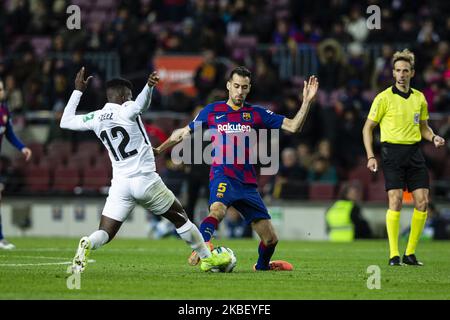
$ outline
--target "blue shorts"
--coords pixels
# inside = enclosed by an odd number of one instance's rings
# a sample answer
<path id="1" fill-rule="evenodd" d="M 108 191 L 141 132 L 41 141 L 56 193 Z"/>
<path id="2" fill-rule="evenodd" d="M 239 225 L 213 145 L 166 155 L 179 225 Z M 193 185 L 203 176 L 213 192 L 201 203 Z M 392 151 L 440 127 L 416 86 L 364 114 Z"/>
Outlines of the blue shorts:
<path id="1" fill-rule="evenodd" d="M 226 205 L 227 207 L 232 206 L 240 212 L 244 218 L 247 224 L 249 224 L 253 221 L 259 219 L 271 219 L 267 209 L 255 185 L 250 185 L 244 184 L 237 180 L 224 176 L 216 176 L 210 183 L 210 190 L 209 205 L 215 202 L 220 202 Z"/>

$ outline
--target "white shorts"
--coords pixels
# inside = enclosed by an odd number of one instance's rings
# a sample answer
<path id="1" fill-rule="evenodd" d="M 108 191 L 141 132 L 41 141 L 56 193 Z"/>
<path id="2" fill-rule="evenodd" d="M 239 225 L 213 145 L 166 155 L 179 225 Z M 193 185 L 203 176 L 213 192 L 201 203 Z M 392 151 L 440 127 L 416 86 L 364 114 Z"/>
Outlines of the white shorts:
<path id="1" fill-rule="evenodd" d="M 154 214 L 159 215 L 166 213 L 175 200 L 175 196 L 166 186 L 156 172 L 150 172 L 145 174 L 129 178 L 113 178 L 102 214 L 117 221 L 123 222 L 133 210 L 136 204 L 140 204 Z"/>

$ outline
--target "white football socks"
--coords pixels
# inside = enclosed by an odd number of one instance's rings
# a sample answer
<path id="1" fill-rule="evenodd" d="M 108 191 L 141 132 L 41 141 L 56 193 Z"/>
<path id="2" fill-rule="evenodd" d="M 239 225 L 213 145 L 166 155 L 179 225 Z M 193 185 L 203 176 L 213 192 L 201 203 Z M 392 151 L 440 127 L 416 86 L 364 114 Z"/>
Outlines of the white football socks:
<path id="1" fill-rule="evenodd" d="M 94 232 L 89 236 L 89 240 L 91 241 L 91 249 L 95 250 L 103 245 L 109 240 L 109 236 L 107 232 L 103 230 L 98 230 Z"/>
<path id="2" fill-rule="evenodd" d="M 209 249 L 206 245 L 204 241 L 203 237 L 197 227 L 189 220 L 185 224 L 176 230 L 180 236 L 192 249 L 196 251 L 201 259 L 207 258 L 211 256 L 211 253 Z"/>

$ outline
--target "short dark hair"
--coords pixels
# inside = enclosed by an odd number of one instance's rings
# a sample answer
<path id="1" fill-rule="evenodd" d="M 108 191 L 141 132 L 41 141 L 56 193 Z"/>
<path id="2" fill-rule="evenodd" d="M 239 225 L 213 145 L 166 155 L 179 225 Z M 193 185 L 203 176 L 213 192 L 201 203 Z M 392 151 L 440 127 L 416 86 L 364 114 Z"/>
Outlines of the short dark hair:
<path id="1" fill-rule="evenodd" d="M 248 77 L 251 81 L 251 71 L 246 68 L 247 67 L 241 66 L 239 66 L 232 70 L 229 76 L 228 80 L 230 80 L 233 78 L 234 74 L 236 74 L 243 77 Z"/>
<path id="2" fill-rule="evenodd" d="M 131 82 L 128 80 L 121 78 L 115 78 L 106 82 L 106 89 L 123 89 L 124 87 L 129 89 L 132 90 L 133 90 L 133 86 Z"/>

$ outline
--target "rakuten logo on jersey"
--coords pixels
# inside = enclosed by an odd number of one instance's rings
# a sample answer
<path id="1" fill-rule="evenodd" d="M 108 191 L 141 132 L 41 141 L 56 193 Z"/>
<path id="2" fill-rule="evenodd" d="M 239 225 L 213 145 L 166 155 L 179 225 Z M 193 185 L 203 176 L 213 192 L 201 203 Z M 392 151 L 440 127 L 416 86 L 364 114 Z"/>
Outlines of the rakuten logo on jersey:
<path id="1" fill-rule="evenodd" d="M 227 124 L 218 124 L 217 126 L 217 130 L 221 133 L 225 133 L 246 132 L 250 132 L 252 128 L 248 125 L 236 124 L 225 123 Z"/>

